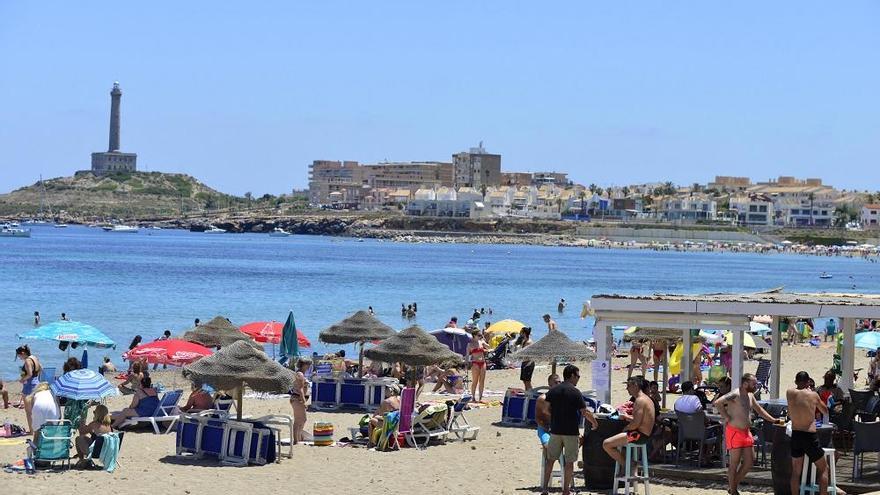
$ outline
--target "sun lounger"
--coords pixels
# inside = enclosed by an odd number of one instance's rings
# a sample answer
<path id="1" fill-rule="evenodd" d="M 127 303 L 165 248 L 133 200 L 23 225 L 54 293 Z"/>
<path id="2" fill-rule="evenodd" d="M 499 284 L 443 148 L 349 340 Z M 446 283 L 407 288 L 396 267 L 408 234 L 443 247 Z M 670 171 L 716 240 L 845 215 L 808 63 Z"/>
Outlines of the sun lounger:
<path id="1" fill-rule="evenodd" d="M 285 455 L 288 459 L 293 457 L 293 418 L 288 415 L 270 415 L 257 418 L 253 421 L 262 424 L 274 430 L 277 437 L 277 456 Z M 283 454 L 281 430 L 283 428 L 289 431 L 288 439 L 292 441 L 288 442 L 289 448 L 287 454 Z"/>
<path id="2" fill-rule="evenodd" d="M 412 446 L 419 448 L 423 448 L 433 439 L 446 439 L 449 433 L 446 427 L 448 423 L 448 407 L 444 404 L 437 404 L 428 406 L 418 413 L 414 415 L 411 432 L 408 438 L 408 442 Z M 417 443 L 421 440 L 424 442 L 421 446 Z"/>
<path id="3" fill-rule="evenodd" d="M 49 420 L 44 423 L 38 432 L 36 443 L 28 441 L 29 457 L 33 458 L 35 464 L 42 463 L 48 463 L 51 467 L 57 462 L 61 464 L 63 469 L 66 463 L 66 469 L 70 469 L 70 450 L 72 443 L 72 427 L 70 422 L 66 420 Z"/>
<path id="4" fill-rule="evenodd" d="M 469 408 L 469 404 L 472 398 L 469 394 L 461 397 L 452 407 L 450 411 L 447 427 L 448 432 L 453 434 L 457 438 L 463 441 L 468 439 L 475 440 L 479 434 L 480 427 L 470 425 L 464 413 Z"/>
<path id="5" fill-rule="evenodd" d="M 182 395 L 182 390 L 173 390 L 164 393 L 154 413 L 150 416 L 128 418 L 125 422 L 121 424 L 121 427 L 131 426 L 143 422 L 149 422 L 152 426 L 156 434 L 160 434 L 158 423 L 163 422 L 171 422 L 165 431 L 166 435 L 174 426 L 179 417 L 178 404 Z"/>
<path id="6" fill-rule="evenodd" d="M 181 456 L 191 455 L 197 458 L 201 458 L 207 456 L 219 458 L 221 454 L 225 435 L 225 423 L 223 419 L 215 415 L 202 413 L 196 414 L 181 414 L 177 426 L 176 455 Z"/>

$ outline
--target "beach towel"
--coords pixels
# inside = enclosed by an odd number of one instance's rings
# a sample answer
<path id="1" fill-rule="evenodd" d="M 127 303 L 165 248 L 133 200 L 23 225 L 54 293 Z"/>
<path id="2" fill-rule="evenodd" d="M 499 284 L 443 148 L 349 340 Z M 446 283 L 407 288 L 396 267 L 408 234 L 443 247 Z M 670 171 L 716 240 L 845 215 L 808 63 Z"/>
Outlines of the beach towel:
<path id="1" fill-rule="evenodd" d="M 110 473 L 114 472 L 117 466 L 117 458 L 119 453 L 120 445 L 119 435 L 115 432 L 104 434 L 100 436 L 103 438 L 103 445 L 99 454 L 99 458 L 104 467 L 102 468 L 106 471 Z M 91 458 L 94 446 L 96 442 L 93 442 L 89 448 L 88 457 Z"/>
<path id="2" fill-rule="evenodd" d="M 377 442 L 373 442 L 377 445 L 377 450 L 383 451 L 388 449 L 392 444 L 392 440 L 397 433 L 400 417 L 399 411 L 394 411 L 385 414 L 382 427 L 380 430 L 379 436 Z"/>
<path id="3" fill-rule="evenodd" d="M 68 399 L 64 408 L 63 419 L 66 419 L 70 421 L 72 425 L 77 426 L 86 419 L 88 408 L 88 400 L 76 400 Z"/>

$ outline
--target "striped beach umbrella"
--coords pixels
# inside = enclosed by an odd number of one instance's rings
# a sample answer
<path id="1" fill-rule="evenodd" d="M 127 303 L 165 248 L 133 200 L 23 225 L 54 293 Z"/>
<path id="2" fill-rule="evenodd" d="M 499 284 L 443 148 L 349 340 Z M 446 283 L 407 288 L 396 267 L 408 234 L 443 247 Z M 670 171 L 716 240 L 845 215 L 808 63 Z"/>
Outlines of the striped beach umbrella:
<path id="1" fill-rule="evenodd" d="M 117 388 L 109 383 L 104 377 L 94 371 L 86 369 L 79 369 L 67 373 L 58 378 L 50 387 L 55 396 L 76 400 L 98 399 L 119 394 Z"/>

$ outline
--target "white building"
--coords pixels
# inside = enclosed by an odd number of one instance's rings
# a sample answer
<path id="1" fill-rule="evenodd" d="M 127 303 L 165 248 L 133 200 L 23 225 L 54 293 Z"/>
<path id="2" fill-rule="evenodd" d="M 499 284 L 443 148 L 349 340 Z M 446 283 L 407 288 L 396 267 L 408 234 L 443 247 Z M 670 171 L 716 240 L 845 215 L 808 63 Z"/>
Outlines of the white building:
<path id="1" fill-rule="evenodd" d="M 708 221 L 716 220 L 717 210 L 717 203 L 714 199 L 702 194 L 692 194 L 687 196 L 672 196 L 664 198 L 660 202 L 660 207 L 658 212 L 665 220 L 672 221 L 677 221 L 694 222 L 699 220 Z"/>
<path id="2" fill-rule="evenodd" d="M 735 196 L 730 198 L 730 210 L 737 212 L 738 222 L 742 225 L 767 226 L 773 225 L 774 217 L 774 204 L 771 198 L 765 195 L 752 194 L 745 196 Z"/>
<path id="3" fill-rule="evenodd" d="M 861 213 L 860 218 L 861 224 L 864 229 L 876 229 L 880 228 L 880 204 L 866 204 L 861 209 Z"/>

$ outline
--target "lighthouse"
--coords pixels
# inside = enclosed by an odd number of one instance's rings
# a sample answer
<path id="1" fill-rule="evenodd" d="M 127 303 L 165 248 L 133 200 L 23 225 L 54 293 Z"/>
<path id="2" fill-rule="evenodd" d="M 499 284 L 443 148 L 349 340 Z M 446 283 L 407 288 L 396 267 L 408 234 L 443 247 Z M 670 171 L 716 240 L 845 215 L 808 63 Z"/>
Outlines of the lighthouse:
<path id="1" fill-rule="evenodd" d="M 137 170 L 136 163 L 137 157 L 136 153 L 126 153 L 120 151 L 121 105 L 122 91 L 118 81 L 113 84 L 110 94 L 111 98 L 109 144 L 107 152 L 96 152 L 91 154 L 91 171 L 97 175 L 119 172 L 133 172 Z"/>

